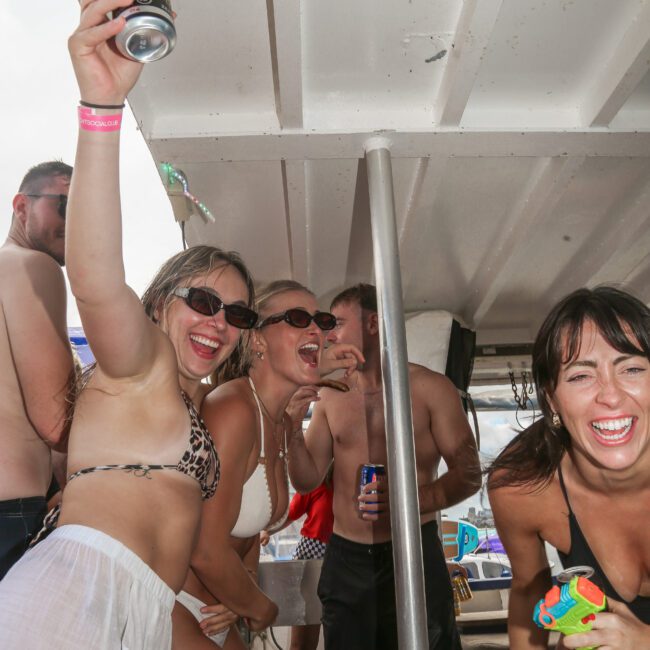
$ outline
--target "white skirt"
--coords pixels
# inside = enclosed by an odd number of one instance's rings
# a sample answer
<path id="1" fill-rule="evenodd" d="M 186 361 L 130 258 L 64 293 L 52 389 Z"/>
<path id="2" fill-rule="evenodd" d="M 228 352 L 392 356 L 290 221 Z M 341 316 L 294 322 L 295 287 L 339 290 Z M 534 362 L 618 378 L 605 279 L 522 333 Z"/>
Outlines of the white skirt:
<path id="1" fill-rule="evenodd" d="M 34 650 L 169 650 L 171 646 L 171 613 L 175 598 L 174 593 L 147 564 L 119 541 L 95 529 L 76 525 L 64 525 L 56 530 L 22 557 L 0 583 L 0 647 L 4 650 L 25 649 Z"/>

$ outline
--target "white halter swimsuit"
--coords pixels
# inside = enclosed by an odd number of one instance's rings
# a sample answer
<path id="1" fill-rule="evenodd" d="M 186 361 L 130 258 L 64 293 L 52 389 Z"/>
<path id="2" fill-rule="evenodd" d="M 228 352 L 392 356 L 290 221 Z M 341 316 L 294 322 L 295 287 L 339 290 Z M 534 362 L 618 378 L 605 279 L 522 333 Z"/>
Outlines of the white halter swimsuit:
<path id="1" fill-rule="evenodd" d="M 243 486 L 242 498 L 239 516 L 237 521 L 231 532 L 232 536 L 239 538 L 246 538 L 254 536 L 264 529 L 272 531 L 282 526 L 288 514 L 288 505 L 284 514 L 273 526 L 269 526 L 273 512 L 267 474 L 267 467 L 264 449 L 265 432 L 263 415 L 261 405 L 253 383 L 249 376 L 249 381 L 258 409 L 260 417 L 260 457 L 253 473 Z M 283 458 L 285 467 L 285 475 L 287 475 L 286 440 L 286 430 L 285 433 Z"/>

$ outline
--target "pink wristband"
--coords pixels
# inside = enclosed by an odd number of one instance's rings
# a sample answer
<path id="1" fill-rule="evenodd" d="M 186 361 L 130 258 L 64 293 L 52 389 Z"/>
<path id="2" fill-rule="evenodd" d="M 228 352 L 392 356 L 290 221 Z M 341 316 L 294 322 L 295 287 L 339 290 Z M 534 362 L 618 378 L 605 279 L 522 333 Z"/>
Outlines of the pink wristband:
<path id="1" fill-rule="evenodd" d="M 79 125 L 81 129 L 88 131 L 103 132 L 111 132 L 121 130 L 122 113 L 117 113 L 106 115 L 98 115 L 96 110 L 88 107 L 80 106 L 78 108 Z"/>

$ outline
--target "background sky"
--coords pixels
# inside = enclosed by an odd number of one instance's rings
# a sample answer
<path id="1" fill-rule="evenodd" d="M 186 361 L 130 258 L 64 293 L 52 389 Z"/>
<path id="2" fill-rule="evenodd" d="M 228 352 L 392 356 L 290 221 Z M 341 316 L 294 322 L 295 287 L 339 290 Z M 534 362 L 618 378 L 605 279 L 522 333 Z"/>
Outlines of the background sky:
<path id="1" fill-rule="evenodd" d="M 12 200 L 24 175 L 32 165 L 57 158 L 73 166 L 77 135 L 77 109 L 79 94 L 67 50 L 67 39 L 77 25 L 79 10 L 75 0 L 0 0 L 0 24 L 4 30 L 0 42 L 0 58 L 3 62 L 3 91 L 0 103 L 0 121 L 2 125 L 2 153 L 0 160 L 0 241 L 4 241 L 11 221 Z M 163 261 L 182 248 L 180 229 L 175 221 L 155 164 L 137 128 L 134 118 L 127 106 L 122 127 L 121 174 L 124 258 L 127 282 L 140 295 Z M 68 326 L 81 325 L 73 296 L 68 293 Z"/>

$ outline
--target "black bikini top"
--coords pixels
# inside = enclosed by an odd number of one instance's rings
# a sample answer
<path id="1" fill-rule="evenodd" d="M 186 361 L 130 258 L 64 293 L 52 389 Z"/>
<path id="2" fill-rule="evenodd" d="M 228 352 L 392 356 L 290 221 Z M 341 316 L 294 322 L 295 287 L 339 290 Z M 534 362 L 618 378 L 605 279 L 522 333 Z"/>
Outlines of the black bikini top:
<path id="1" fill-rule="evenodd" d="M 585 565 L 594 568 L 596 580 L 607 596 L 626 603 L 637 618 L 646 624 L 650 624 L 650 597 L 638 596 L 631 602 L 624 601 L 616 591 L 600 566 L 587 541 L 571 508 L 561 469 L 558 466 L 558 474 L 562 491 L 569 511 L 570 541 L 570 550 L 566 554 L 558 550 L 559 555 L 565 568 L 573 566 Z"/>
<path id="2" fill-rule="evenodd" d="M 200 484 L 203 500 L 208 499 L 215 494 L 220 474 L 220 466 L 218 456 L 211 437 L 203 421 L 190 398 L 185 392 L 181 392 L 190 416 L 191 426 L 189 444 L 180 461 L 176 465 L 168 464 L 127 464 L 105 465 L 81 469 L 68 477 L 68 481 L 82 475 L 98 471 L 121 470 L 134 473 L 133 475 L 151 478 L 150 472 L 154 470 L 174 469 L 193 478 Z"/>

